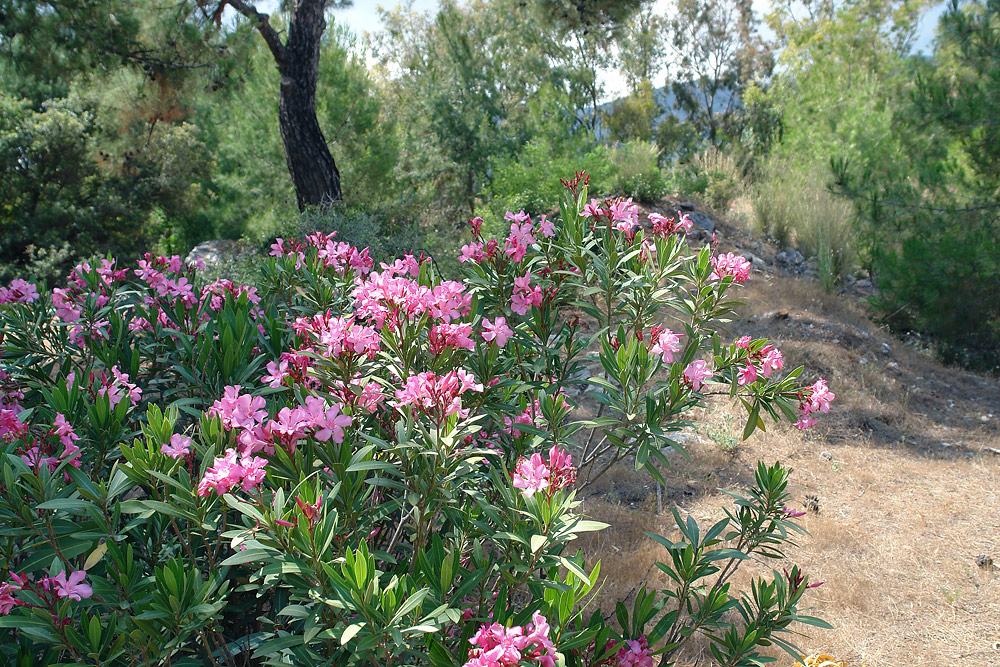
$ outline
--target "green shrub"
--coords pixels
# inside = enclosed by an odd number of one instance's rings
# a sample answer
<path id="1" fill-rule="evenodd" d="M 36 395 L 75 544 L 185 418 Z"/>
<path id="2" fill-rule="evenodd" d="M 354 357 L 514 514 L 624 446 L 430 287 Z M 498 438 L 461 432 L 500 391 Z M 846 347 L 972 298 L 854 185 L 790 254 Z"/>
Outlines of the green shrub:
<path id="1" fill-rule="evenodd" d="M 585 170 L 590 176 L 590 191 L 599 194 L 609 194 L 614 187 L 617 168 L 609 159 L 609 149 L 603 146 L 589 148 L 584 145 L 578 145 L 573 149 L 558 153 L 546 139 L 536 139 L 526 145 L 517 158 L 506 158 L 498 160 L 494 165 L 492 181 L 483 204 L 475 212 L 485 220 L 487 230 L 499 231 L 503 225 L 503 217 L 506 211 L 524 211 L 533 217 L 553 212 L 552 202 L 557 201 L 561 194 L 562 187 L 558 180 L 550 178 L 552 173 L 571 174 L 577 170 Z"/>
<path id="2" fill-rule="evenodd" d="M 658 165 L 660 152 L 656 144 L 646 141 L 631 141 L 612 148 L 610 152 L 612 162 L 617 172 L 615 180 L 615 194 L 623 195 L 644 203 L 650 203 L 660 200 L 667 192 L 667 183 Z"/>

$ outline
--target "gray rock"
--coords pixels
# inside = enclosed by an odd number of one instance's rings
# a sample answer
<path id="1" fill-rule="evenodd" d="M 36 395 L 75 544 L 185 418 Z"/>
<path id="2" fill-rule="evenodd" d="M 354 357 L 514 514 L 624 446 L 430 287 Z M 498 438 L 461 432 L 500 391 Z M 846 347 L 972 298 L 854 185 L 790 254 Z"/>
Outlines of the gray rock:
<path id="1" fill-rule="evenodd" d="M 203 242 L 195 246 L 186 257 L 186 263 L 191 264 L 196 262 L 199 258 L 208 266 L 222 263 L 235 258 L 244 253 L 246 249 L 242 247 L 237 240 L 217 239 Z"/>
<path id="2" fill-rule="evenodd" d="M 744 259 L 745 259 L 751 263 L 753 269 L 757 270 L 764 271 L 766 267 L 766 263 L 763 259 L 752 253 L 748 253 L 744 255 Z"/>
<path id="3" fill-rule="evenodd" d="M 818 271 L 818 263 L 812 260 L 810 260 L 805 262 L 802 266 L 804 271 L 810 271 L 814 272 Z"/>
<path id="4" fill-rule="evenodd" d="M 888 355 L 891 354 L 891 350 L 890 346 L 886 343 L 883 342 L 880 349 L 881 349 L 882 354 Z"/>
<path id="5" fill-rule="evenodd" d="M 872 282 L 868 279 L 860 279 L 854 285 L 860 288 L 867 288 L 872 287 Z"/>
<path id="6" fill-rule="evenodd" d="M 790 247 L 777 254 L 776 258 L 778 262 L 788 265 L 795 266 L 801 265 L 805 259 L 801 252 L 793 248 Z"/>
<path id="7" fill-rule="evenodd" d="M 715 231 L 715 223 L 706 214 L 695 211 L 690 213 L 689 214 L 689 218 L 696 227 L 710 233 Z"/>
<path id="8" fill-rule="evenodd" d="M 685 211 L 689 212 L 695 210 L 695 203 L 688 201 L 683 201 L 676 204 L 681 211 Z"/>

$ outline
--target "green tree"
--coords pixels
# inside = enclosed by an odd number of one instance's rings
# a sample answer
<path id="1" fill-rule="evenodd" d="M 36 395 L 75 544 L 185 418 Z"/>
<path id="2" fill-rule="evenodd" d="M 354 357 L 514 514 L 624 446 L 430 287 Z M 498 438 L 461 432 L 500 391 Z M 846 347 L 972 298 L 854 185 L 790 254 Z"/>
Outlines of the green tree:
<path id="1" fill-rule="evenodd" d="M 720 145 L 735 135 L 742 91 L 748 85 L 769 76 L 773 67 L 773 57 L 769 45 L 765 43 L 759 32 L 760 20 L 753 10 L 750 0 L 674 0 L 670 18 L 667 22 L 667 39 L 671 51 L 674 70 L 673 90 L 680 107 L 685 110 L 696 127 L 715 145 Z"/>
<path id="2" fill-rule="evenodd" d="M 655 13 L 655 7 L 651 2 L 639 8 L 625 25 L 624 37 L 618 45 L 618 63 L 632 91 L 637 91 L 643 82 L 652 81 L 663 68 L 666 52 L 666 46 L 662 39 L 665 19 Z"/>
<path id="3" fill-rule="evenodd" d="M 1000 365 L 1000 184 L 1000 111 L 995 103 L 1000 97 L 1000 0 L 969 0 L 953 2 L 942 18 L 933 61 L 920 69 L 906 104 L 899 106 L 893 118 L 893 135 L 903 148 L 898 160 L 888 163 L 837 161 L 838 189 L 856 199 L 871 248 L 871 263 L 883 293 L 878 305 L 895 325 L 927 332 L 937 339 L 948 359 L 996 370 Z"/>
<path id="4" fill-rule="evenodd" d="M 638 83 L 634 91 L 628 95 L 613 102 L 610 111 L 603 114 L 603 122 L 612 140 L 619 142 L 625 142 L 633 140 L 650 141 L 653 137 L 655 120 L 660 111 L 651 82 L 647 79 Z"/>
<path id="5" fill-rule="evenodd" d="M 0 93 L 0 218 L 0 275 L 24 272 L 47 279 L 63 275 L 74 260 L 93 253 L 111 250 L 132 254 L 147 248 L 159 239 L 155 221 L 182 217 L 195 203 L 201 190 L 193 184 L 206 176 L 210 163 L 192 125 L 178 124 L 157 134 L 142 149 L 115 156 L 98 149 L 101 132 L 96 114 L 76 99 L 47 103 L 39 112 L 31 108 L 31 103 Z"/>
<path id="6" fill-rule="evenodd" d="M 282 25 L 276 25 L 255 0 L 61 0 L 55 3 L 36 0 L 0 0 L 3 48 L 16 65 L 32 72 L 47 72 L 51 78 L 59 78 L 60 70 L 94 67 L 117 60 L 142 68 L 153 77 L 213 70 L 212 64 L 228 60 L 231 68 L 245 51 L 238 44 L 240 37 L 251 30 L 259 34 L 271 54 L 279 79 L 278 120 L 288 169 L 294 182 L 299 208 L 342 199 L 339 171 L 329 150 L 316 114 L 316 95 L 322 39 L 327 27 L 327 10 L 344 5 L 350 0 L 283 0 L 280 4 Z M 231 20 L 226 10 L 235 12 Z"/>

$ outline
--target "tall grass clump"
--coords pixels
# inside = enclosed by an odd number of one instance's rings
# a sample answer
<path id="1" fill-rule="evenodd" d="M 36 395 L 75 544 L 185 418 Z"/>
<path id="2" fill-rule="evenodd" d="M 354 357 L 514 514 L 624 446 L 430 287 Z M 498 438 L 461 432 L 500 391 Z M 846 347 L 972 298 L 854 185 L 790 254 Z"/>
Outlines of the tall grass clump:
<path id="1" fill-rule="evenodd" d="M 824 168 L 818 165 L 808 169 L 794 169 L 785 161 L 772 160 L 765 165 L 752 194 L 753 224 L 755 232 L 771 237 L 783 246 L 790 245 L 797 247 L 804 255 L 816 257 L 820 280 L 829 288 L 855 264 L 856 250 L 852 236 L 853 209 L 849 202 L 832 194 L 825 185 L 828 176 Z"/>

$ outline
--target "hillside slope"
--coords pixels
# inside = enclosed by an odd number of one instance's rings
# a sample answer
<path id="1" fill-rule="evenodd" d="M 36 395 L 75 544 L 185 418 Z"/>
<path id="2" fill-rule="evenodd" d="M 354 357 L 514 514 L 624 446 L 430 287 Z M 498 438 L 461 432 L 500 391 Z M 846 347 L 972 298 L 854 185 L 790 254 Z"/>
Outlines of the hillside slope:
<path id="1" fill-rule="evenodd" d="M 823 376 L 838 396 L 833 408 L 814 430 L 802 433 L 787 425 L 774 425 L 739 446 L 739 411 L 723 398 L 706 407 L 708 428 L 688 436 L 689 462 L 677 456 L 658 512 L 655 490 L 648 478 L 623 465 L 587 491 L 586 512 L 614 526 L 583 542 L 588 559 L 602 558 L 602 572 L 610 573 L 600 599 L 606 611 L 644 579 L 652 588 L 664 584 L 665 577 L 651 565 L 666 555 L 641 533 L 650 530 L 670 536 L 670 505 L 707 522 L 721 517 L 728 498 L 719 488 L 738 489 L 750 479 L 756 460 L 780 460 L 793 468 L 794 495 L 803 508 L 808 495 L 817 499 L 819 511 L 810 511 L 800 520 L 811 534 L 800 538 L 785 562 L 749 565 L 736 583 L 743 584 L 750 575 L 797 563 L 816 581 L 826 582 L 806 597 L 814 612 L 834 625 L 834 631 L 812 629 L 796 642 L 806 651 L 828 653 L 854 667 L 1000 665 L 1000 569 L 977 566 L 977 555 L 987 554 L 1000 565 L 1000 384 L 994 379 L 947 367 L 897 340 L 868 320 L 856 294 L 828 295 L 813 280 L 784 271 L 773 259 L 776 250 L 723 223 L 717 228 L 720 250 L 756 254 L 761 260 L 740 297 L 747 303 L 731 326 L 732 334 L 772 338 L 784 353 L 789 368 L 804 364 L 808 374 Z M 710 665 L 705 644 L 691 644 L 677 665 Z M 791 665 L 789 657 L 775 652 L 779 665 Z"/>

